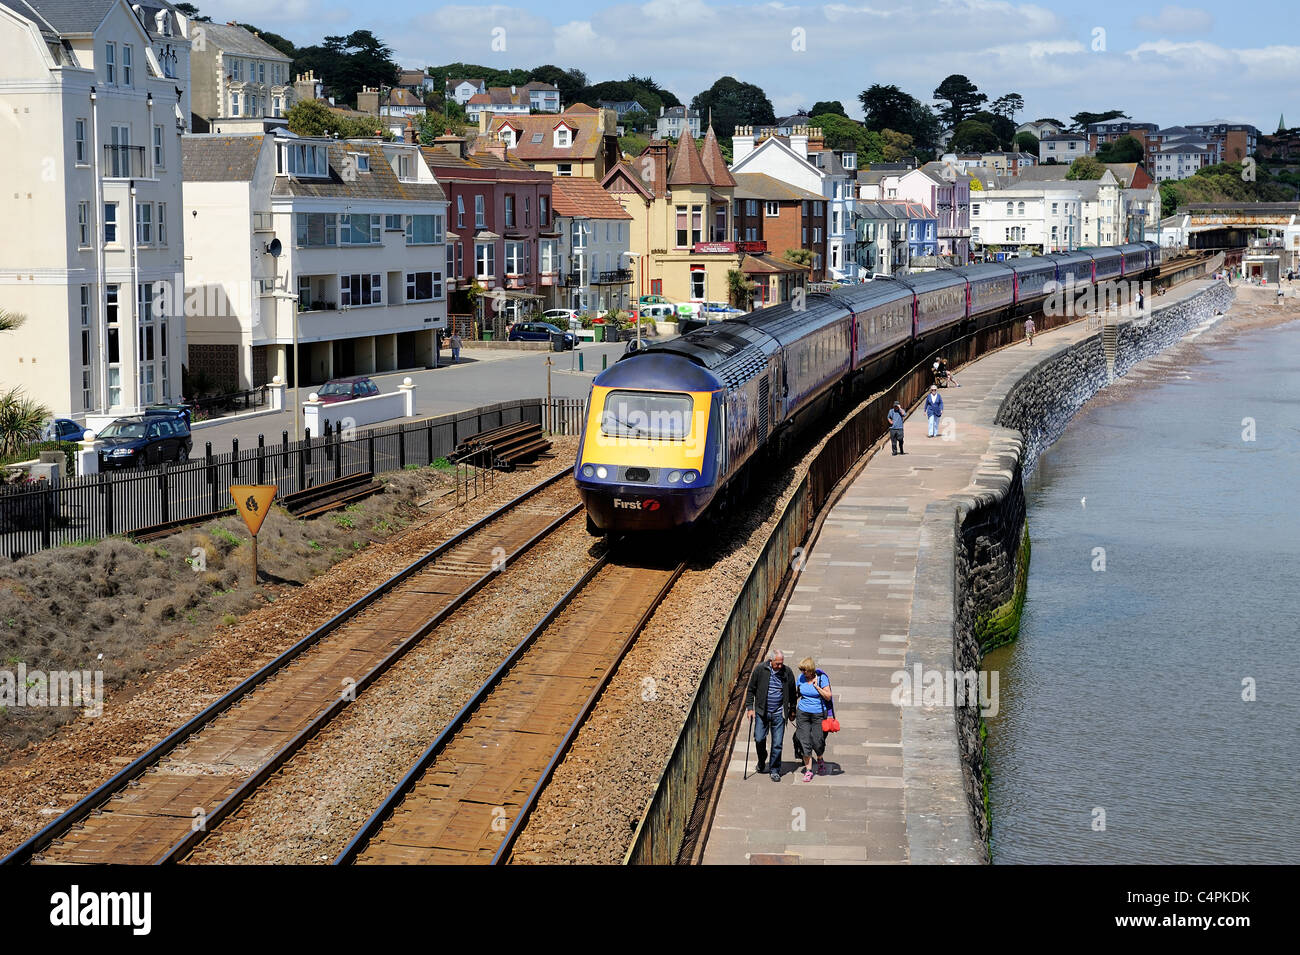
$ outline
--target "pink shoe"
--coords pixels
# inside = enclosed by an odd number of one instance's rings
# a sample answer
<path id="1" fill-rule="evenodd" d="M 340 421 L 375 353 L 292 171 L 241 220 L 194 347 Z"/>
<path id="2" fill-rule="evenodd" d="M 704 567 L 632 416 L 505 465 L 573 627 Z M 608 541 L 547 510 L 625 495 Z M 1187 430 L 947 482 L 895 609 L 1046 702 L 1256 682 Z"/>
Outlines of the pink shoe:
<path id="1" fill-rule="evenodd" d="M 804 770 L 803 779 L 804 782 L 809 782 L 814 779 L 814 775 L 811 769 Z"/>

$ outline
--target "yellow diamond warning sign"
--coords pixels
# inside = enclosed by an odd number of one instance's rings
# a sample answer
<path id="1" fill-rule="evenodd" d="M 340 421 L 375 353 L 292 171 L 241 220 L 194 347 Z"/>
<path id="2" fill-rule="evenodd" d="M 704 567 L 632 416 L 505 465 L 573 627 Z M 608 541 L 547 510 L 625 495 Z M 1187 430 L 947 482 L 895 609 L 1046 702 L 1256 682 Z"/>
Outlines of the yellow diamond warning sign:
<path id="1" fill-rule="evenodd" d="M 276 485 L 230 485 L 229 490 L 233 502 L 243 518 L 251 533 L 256 536 L 260 529 L 278 489 Z"/>

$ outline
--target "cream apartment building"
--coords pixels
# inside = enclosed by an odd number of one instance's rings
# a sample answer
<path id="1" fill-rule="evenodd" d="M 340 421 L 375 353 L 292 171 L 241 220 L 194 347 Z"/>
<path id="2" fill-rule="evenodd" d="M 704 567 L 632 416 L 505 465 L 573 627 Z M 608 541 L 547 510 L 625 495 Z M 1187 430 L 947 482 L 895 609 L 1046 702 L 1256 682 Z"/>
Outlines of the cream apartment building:
<path id="1" fill-rule="evenodd" d="M 0 0 L 0 127 L 6 147 L 0 151 L 0 221 L 0 308 L 26 316 L 25 325 L 5 335 L 0 354 L 0 384 L 19 387 L 56 414 L 85 421 L 88 415 L 117 415 L 180 397 L 185 338 L 183 320 L 168 309 L 168 291 L 184 271 L 178 88 L 188 86 L 187 77 L 165 75 L 142 17 L 123 0 Z"/>
<path id="2" fill-rule="evenodd" d="M 339 141 L 277 133 L 187 135 L 184 140 L 185 204 L 189 293 L 195 304 L 187 320 L 189 364 L 233 389 L 255 387 L 278 375 L 290 383 L 316 384 L 334 377 L 388 372 L 433 365 L 435 333 L 446 327 L 446 196 L 415 146 L 371 140 Z"/>
<path id="3" fill-rule="evenodd" d="M 216 119 L 282 118 L 296 99 L 291 70 L 291 59 L 250 31 L 240 26 L 214 23 L 194 23 L 190 29 L 195 38 L 191 61 L 192 109 L 201 122 L 195 125 L 196 131 L 207 131 L 207 123 Z"/>

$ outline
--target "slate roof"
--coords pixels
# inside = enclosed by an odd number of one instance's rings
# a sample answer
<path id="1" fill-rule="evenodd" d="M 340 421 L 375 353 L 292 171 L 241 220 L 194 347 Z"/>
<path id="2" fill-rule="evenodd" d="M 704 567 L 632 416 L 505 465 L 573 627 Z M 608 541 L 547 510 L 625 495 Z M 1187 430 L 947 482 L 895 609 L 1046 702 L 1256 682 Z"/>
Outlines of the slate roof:
<path id="1" fill-rule="evenodd" d="M 25 18 L 33 20 L 43 27 L 47 26 L 60 34 L 90 34 L 101 24 L 117 0 L 0 0 L 6 6 Z"/>
<path id="2" fill-rule="evenodd" d="M 819 194 L 790 185 L 764 173 L 734 173 L 733 177 L 736 185 L 734 196 L 739 199 L 756 199 L 778 201 L 821 201 L 825 198 Z"/>
<path id="3" fill-rule="evenodd" d="M 383 105 L 403 107 L 424 107 L 424 101 L 409 90 L 401 87 L 395 87 L 389 91 L 386 97 L 382 100 Z"/>
<path id="4" fill-rule="evenodd" d="M 575 177 L 556 177 L 552 183 L 553 207 L 556 216 L 581 217 L 596 219 L 632 219 L 631 215 L 602 186 L 591 179 Z"/>
<path id="5" fill-rule="evenodd" d="M 1087 136 L 1080 134 L 1064 133 L 1055 135 L 1048 135 L 1040 138 L 1040 142 L 1065 141 L 1080 141 L 1087 142 Z"/>
<path id="6" fill-rule="evenodd" d="M 398 82 L 402 86 L 422 86 L 427 76 L 427 72 L 416 69 L 402 69 L 400 72 Z"/>
<path id="7" fill-rule="evenodd" d="M 202 24 L 207 42 L 220 49 L 223 53 L 280 60 L 287 63 L 292 59 L 250 31 L 242 27 L 213 23 Z"/>
<path id="8" fill-rule="evenodd" d="M 716 186 L 734 186 L 736 183 L 721 153 L 719 144 L 713 128 L 710 124 L 706 134 L 700 157 L 711 183 Z"/>
<path id="9" fill-rule="evenodd" d="M 187 135 L 182 137 L 182 162 L 183 182 L 251 181 L 263 146 L 264 137 L 260 135 Z"/>
<path id="10" fill-rule="evenodd" d="M 400 199 L 429 201 L 446 200 L 446 193 L 436 181 L 416 182 L 403 182 L 399 180 L 380 144 L 342 140 L 329 142 L 330 179 L 317 179 L 277 176 L 272 189 L 272 196 L 298 196 L 328 198 L 340 197 L 364 199 Z M 336 171 L 343 168 L 346 152 L 367 154 L 370 158 L 368 172 L 358 172 L 354 181 L 344 181 Z"/>
<path id="11" fill-rule="evenodd" d="M 445 146 L 421 146 L 421 151 L 427 162 L 437 175 L 437 170 L 456 169 L 502 169 L 519 172 L 534 172 L 528 165 L 508 156 L 502 160 L 493 154 L 485 152 L 470 153 L 463 157 L 458 157 Z"/>
<path id="12" fill-rule="evenodd" d="M 688 128 L 683 130 L 672 158 L 668 182 L 668 186 L 681 185 L 713 185 L 712 181 L 696 148 L 694 139 Z"/>

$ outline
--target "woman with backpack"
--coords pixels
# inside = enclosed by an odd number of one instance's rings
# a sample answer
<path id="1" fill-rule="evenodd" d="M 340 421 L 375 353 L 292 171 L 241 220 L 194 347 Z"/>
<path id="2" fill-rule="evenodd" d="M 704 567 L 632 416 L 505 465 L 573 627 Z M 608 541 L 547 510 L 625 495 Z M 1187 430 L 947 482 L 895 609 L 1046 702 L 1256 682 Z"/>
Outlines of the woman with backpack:
<path id="1" fill-rule="evenodd" d="M 827 675 L 818 670 L 812 658 L 804 658 L 799 665 L 800 673 L 796 681 L 796 693 L 797 697 L 795 734 L 798 752 L 804 763 L 804 782 L 812 781 L 814 774 L 811 763 L 815 754 L 817 760 L 817 773 L 824 776 L 826 772 L 823 756 L 825 747 L 825 732 L 823 728 L 823 719 L 827 718 L 832 693 Z"/>

